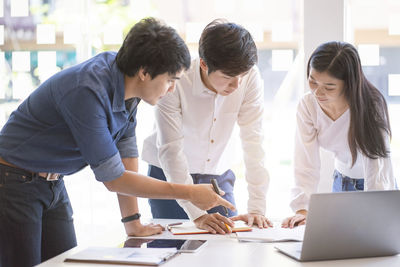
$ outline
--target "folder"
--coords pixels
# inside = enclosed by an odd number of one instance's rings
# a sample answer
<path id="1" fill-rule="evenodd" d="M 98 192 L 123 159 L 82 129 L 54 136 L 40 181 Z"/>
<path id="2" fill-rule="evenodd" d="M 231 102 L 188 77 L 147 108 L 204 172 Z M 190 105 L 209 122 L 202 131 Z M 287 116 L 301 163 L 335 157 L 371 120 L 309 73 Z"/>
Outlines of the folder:
<path id="1" fill-rule="evenodd" d="M 211 233 L 207 230 L 197 228 L 193 222 L 185 222 L 179 225 L 169 227 L 170 232 L 174 235 L 181 235 L 202 234 L 206 234 Z M 252 231 L 252 227 L 249 226 L 244 223 L 246 222 L 240 221 L 236 221 L 234 227 L 230 229 L 233 232 L 245 232 Z"/>
<path id="2" fill-rule="evenodd" d="M 90 247 L 79 252 L 69 256 L 65 260 L 65 262 L 75 262 L 98 263 L 116 264 L 131 265 L 136 265 L 157 266 L 166 261 L 178 253 L 176 248 L 116 248 L 94 247 Z"/>

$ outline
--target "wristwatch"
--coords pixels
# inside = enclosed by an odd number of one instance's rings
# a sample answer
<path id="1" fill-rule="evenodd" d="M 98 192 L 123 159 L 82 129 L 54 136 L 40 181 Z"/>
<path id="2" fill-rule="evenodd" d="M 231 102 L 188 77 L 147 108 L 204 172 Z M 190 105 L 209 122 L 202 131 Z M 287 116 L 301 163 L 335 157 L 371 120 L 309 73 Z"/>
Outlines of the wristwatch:
<path id="1" fill-rule="evenodd" d="M 125 217 L 121 219 L 121 222 L 124 223 L 139 219 L 141 216 L 141 214 L 139 213 L 135 213 L 135 214 Z"/>

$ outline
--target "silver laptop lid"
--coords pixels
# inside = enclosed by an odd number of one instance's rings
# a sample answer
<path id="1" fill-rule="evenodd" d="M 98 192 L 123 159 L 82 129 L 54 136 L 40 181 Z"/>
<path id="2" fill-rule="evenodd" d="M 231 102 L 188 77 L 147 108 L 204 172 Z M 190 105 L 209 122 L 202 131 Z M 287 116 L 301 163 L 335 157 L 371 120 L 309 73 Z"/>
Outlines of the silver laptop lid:
<path id="1" fill-rule="evenodd" d="M 393 255 L 400 253 L 400 191 L 369 191 L 367 192 L 353 192 L 313 194 L 310 200 L 310 204 L 301 255 L 301 260 L 341 259 L 346 258 L 367 257 Z"/>

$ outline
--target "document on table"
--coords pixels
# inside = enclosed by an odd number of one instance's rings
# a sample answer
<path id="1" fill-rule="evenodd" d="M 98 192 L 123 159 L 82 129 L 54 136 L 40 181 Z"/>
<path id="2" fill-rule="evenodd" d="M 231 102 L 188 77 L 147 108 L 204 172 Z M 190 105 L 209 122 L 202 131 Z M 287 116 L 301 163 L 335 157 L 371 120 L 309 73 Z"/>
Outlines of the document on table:
<path id="1" fill-rule="evenodd" d="M 177 252 L 176 248 L 116 248 L 94 247 L 90 247 L 79 252 L 75 254 L 69 256 L 64 260 L 67 262 L 79 262 L 96 263 L 127 264 L 143 265 L 156 266 L 166 261 L 176 254 Z"/>
<path id="2" fill-rule="evenodd" d="M 237 237 L 239 241 L 248 241 L 269 242 L 273 242 L 296 241 L 302 241 L 304 236 L 305 226 L 299 226 L 292 229 L 288 228 L 275 227 L 271 228 L 261 229 L 257 228 L 253 228 L 253 231 L 249 232 L 240 232 L 236 233 Z"/>
<path id="3" fill-rule="evenodd" d="M 197 228 L 193 222 L 183 222 L 185 223 L 179 225 L 173 226 L 170 227 L 170 232 L 174 235 L 179 235 L 198 234 L 204 234 L 211 233 L 207 230 Z M 246 225 L 245 222 L 241 221 L 236 221 L 234 227 L 230 229 L 233 232 L 252 231 L 253 228 Z"/>

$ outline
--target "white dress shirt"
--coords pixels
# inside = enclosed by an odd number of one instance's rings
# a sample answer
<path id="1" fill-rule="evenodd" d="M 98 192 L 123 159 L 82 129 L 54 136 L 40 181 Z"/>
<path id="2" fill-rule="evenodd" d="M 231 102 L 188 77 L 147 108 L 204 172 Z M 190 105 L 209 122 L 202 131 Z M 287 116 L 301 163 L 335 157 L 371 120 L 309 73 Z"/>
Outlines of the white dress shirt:
<path id="1" fill-rule="evenodd" d="M 190 68 L 177 83 L 175 91 L 164 96 L 157 104 L 155 110 L 156 127 L 154 132 L 144 140 L 142 156 L 143 160 L 152 165 L 162 168 L 168 181 L 176 183 L 187 184 L 193 184 L 191 173 L 220 175 L 230 168 L 231 162 L 231 156 L 225 149 L 231 136 L 236 121 L 240 128 L 240 135 L 244 156 L 249 195 L 248 206 L 248 212 L 261 214 L 265 214 L 266 194 L 269 182 L 269 175 L 264 165 L 265 153 L 262 145 L 263 141 L 263 112 L 264 108 L 263 89 L 263 82 L 259 74 L 257 67 L 253 67 L 243 78 L 239 88 L 228 96 L 221 96 L 206 88 L 201 80 L 199 59 L 194 59 Z M 178 202 L 192 220 L 206 214 L 188 201 L 178 200 Z"/>
<path id="2" fill-rule="evenodd" d="M 334 121 L 326 115 L 319 105 L 316 99 L 311 93 L 307 93 L 299 103 L 297 111 L 297 126 L 295 144 L 295 158 L 294 162 L 295 174 L 295 186 L 292 191 L 293 197 L 291 204 L 291 208 L 295 211 L 302 209 L 308 209 L 308 203 L 311 194 L 316 192 L 320 178 L 320 147 L 328 151 L 333 152 L 335 160 L 335 169 L 342 174 L 351 178 L 358 179 L 364 178 L 364 190 L 385 190 L 396 189 L 396 184 L 392 168 L 391 157 L 372 159 L 359 152 L 354 166 L 352 167 L 352 158 L 348 142 L 348 134 L 350 122 L 350 110 L 345 111 L 338 119 Z M 388 135 L 386 139 L 388 148 L 390 147 Z"/>

